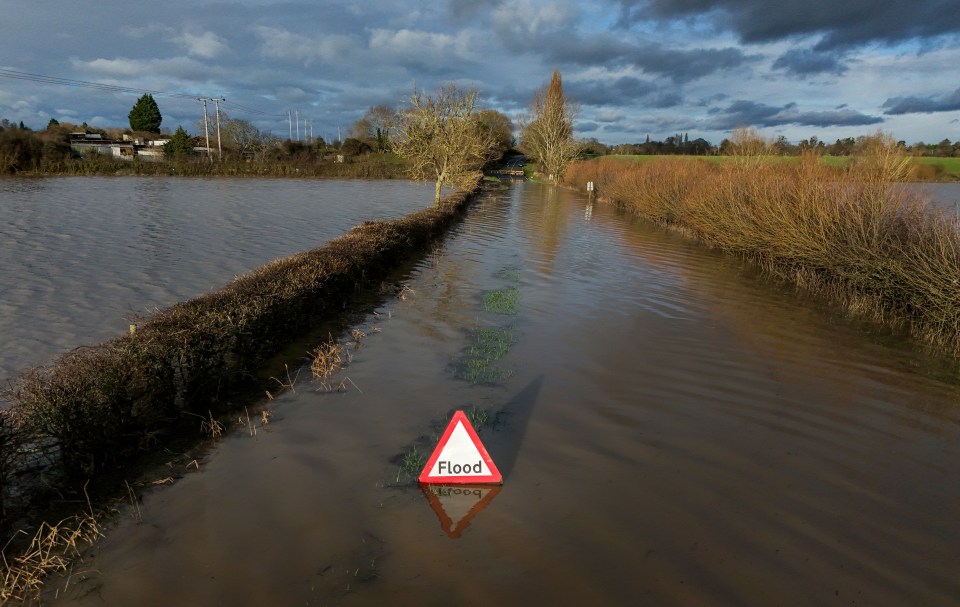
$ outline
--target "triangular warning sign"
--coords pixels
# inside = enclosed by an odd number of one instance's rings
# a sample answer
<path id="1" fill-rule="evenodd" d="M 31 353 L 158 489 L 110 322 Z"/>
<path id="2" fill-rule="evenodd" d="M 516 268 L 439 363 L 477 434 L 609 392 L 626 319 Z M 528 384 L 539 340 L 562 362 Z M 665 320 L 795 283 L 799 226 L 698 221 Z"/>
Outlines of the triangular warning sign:
<path id="1" fill-rule="evenodd" d="M 454 415 L 419 477 L 420 483 L 437 484 L 502 484 L 502 476 L 463 411 L 457 410 Z"/>
<path id="2" fill-rule="evenodd" d="M 432 484 L 420 486 L 432 508 L 439 518 L 442 530 L 451 538 L 458 538 L 469 525 L 474 517 L 490 503 L 497 494 L 501 491 L 502 487 L 494 485 L 477 486 L 459 485 L 443 485 Z"/>

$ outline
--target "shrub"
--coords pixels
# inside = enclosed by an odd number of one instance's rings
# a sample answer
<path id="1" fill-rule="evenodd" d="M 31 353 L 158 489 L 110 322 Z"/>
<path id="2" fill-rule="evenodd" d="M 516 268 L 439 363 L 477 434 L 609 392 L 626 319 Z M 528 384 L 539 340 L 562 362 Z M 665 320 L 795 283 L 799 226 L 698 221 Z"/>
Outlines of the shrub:
<path id="1" fill-rule="evenodd" d="M 865 301 L 876 318 L 909 327 L 914 335 L 955 355 L 960 354 L 960 236 L 956 222 L 906 191 L 898 182 L 907 177 L 911 164 L 891 138 L 881 135 L 865 140 L 855 161 L 841 169 L 826 167 L 816 156 L 808 155 L 793 163 L 774 163 L 756 158 L 715 165 L 677 158 L 640 164 L 604 159 L 574 164 L 567 178 L 578 186 L 593 179 L 600 195 L 649 219 L 680 228 L 714 247 L 755 259 L 765 268 L 800 285 L 830 293 L 862 311 Z"/>

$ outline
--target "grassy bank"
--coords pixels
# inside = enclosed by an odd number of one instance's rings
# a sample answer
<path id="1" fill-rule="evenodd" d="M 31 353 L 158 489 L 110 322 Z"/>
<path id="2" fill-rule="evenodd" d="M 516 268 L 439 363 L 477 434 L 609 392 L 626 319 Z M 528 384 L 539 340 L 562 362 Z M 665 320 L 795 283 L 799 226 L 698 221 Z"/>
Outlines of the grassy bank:
<path id="1" fill-rule="evenodd" d="M 308 328 L 342 312 L 349 301 L 363 290 L 375 291 L 383 277 L 444 233 L 464 212 L 476 189 L 447 196 L 440 204 L 392 221 L 366 222 L 321 247 L 272 262 L 238 278 L 219 290 L 170 307 L 137 322 L 135 331 L 99 344 L 65 353 L 49 365 L 26 370 L 1 393 L 14 406 L 0 412 L 0 469 L 6 532 L 13 520 L 32 522 L 22 509 L 31 504 L 30 496 L 50 492 L 79 495 L 88 479 L 122 470 L 143 453 L 157 450 L 185 427 L 195 435 L 197 420 L 229 409 L 228 397 L 248 386 L 269 359 Z"/>
<path id="2" fill-rule="evenodd" d="M 599 195 L 646 218 L 674 227 L 716 248 L 751 258 L 769 271 L 804 288 L 831 295 L 857 314 L 867 315 L 890 326 L 908 330 L 914 337 L 953 356 L 960 355 L 960 233 L 954 219 L 936 211 L 898 185 L 910 172 L 911 160 L 902 156 L 893 142 L 882 138 L 840 170 L 828 167 L 815 155 L 787 163 L 772 163 L 763 158 L 742 156 L 723 163 L 709 163 L 688 158 L 663 158 L 643 163 L 625 163 L 621 160 L 605 159 L 575 164 L 567 171 L 566 180 L 580 188 L 588 181 L 594 181 Z"/>

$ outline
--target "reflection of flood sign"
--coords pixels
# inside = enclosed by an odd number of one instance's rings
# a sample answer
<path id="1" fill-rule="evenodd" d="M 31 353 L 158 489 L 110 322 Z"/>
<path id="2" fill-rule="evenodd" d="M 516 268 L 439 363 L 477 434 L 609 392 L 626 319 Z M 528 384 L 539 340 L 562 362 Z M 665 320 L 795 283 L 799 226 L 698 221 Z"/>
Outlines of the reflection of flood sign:
<path id="1" fill-rule="evenodd" d="M 488 485 L 482 486 L 450 485 L 440 485 L 433 484 L 421 486 L 432 508 L 439 518 L 442 530 L 451 538 L 458 538 L 469 525 L 474 517 L 489 504 L 501 489 L 501 487 Z"/>
<path id="2" fill-rule="evenodd" d="M 419 477 L 420 483 L 437 484 L 455 484 L 460 483 L 483 484 L 502 484 L 502 476 L 463 411 L 456 411 Z"/>

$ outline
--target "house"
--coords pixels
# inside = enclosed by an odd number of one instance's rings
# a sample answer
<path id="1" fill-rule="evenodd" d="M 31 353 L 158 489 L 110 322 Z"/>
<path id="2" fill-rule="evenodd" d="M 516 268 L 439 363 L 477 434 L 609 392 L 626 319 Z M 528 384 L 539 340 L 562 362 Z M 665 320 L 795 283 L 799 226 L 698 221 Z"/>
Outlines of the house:
<path id="1" fill-rule="evenodd" d="M 103 138 L 102 134 L 81 132 L 69 133 L 69 139 L 71 147 L 75 152 L 82 155 L 95 153 L 114 157 L 118 159 L 131 160 L 138 158 L 145 160 L 163 160 L 163 147 L 170 139 L 162 139 L 146 141 L 142 138 L 135 138 L 125 134 L 122 141 L 115 141 Z"/>

